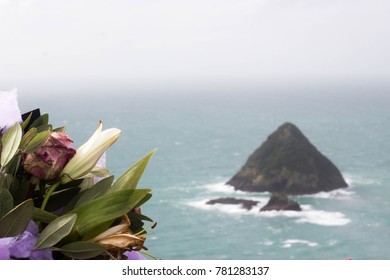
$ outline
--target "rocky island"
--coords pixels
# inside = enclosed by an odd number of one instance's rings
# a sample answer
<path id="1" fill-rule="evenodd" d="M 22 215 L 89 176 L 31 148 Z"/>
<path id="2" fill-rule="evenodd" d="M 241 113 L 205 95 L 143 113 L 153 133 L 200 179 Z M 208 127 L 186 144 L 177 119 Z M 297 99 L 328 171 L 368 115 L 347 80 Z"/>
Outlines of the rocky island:
<path id="1" fill-rule="evenodd" d="M 267 205 L 263 206 L 260 211 L 279 210 L 287 210 L 300 211 L 301 209 L 298 203 L 288 198 L 288 195 L 300 195 L 331 191 L 340 188 L 345 188 L 348 186 L 338 168 L 312 144 L 294 124 L 290 123 L 285 123 L 270 135 L 262 145 L 251 154 L 245 164 L 226 184 L 235 187 L 233 189 L 248 192 L 268 192 L 272 194 L 270 199 Z M 207 202 L 210 204 L 220 203 L 229 204 L 241 204 L 245 209 L 250 209 L 258 203 L 248 200 L 244 201 L 240 201 L 234 198 L 223 198 Z"/>
<path id="2" fill-rule="evenodd" d="M 251 210 L 253 206 L 255 206 L 259 203 L 256 201 L 244 199 L 228 198 L 220 198 L 218 199 L 214 199 L 207 202 L 206 204 L 214 205 L 215 204 L 240 204 L 242 208 L 246 209 L 247 210 Z"/>
<path id="3" fill-rule="evenodd" d="M 287 210 L 292 211 L 300 211 L 302 210 L 299 204 L 296 202 L 288 198 L 287 194 L 273 193 L 269 201 L 265 206 L 260 209 L 260 211 L 284 210 L 287 211 Z"/>
<path id="4" fill-rule="evenodd" d="M 318 151 L 295 125 L 291 123 L 285 123 L 269 136 L 267 140 L 250 156 L 245 164 L 226 184 L 232 186 L 237 190 L 249 192 L 262 192 L 281 193 L 291 195 L 295 195 L 312 194 L 324 191 L 330 191 L 335 189 L 347 187 L 347 184 L 336 166 L 326 157 Z"/>

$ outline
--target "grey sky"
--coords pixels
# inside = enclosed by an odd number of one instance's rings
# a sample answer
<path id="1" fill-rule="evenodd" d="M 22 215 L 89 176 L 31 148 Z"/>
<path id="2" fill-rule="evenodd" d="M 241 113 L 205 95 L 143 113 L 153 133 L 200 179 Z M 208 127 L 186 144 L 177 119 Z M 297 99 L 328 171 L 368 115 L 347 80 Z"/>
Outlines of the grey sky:
<path id="1" fill-rule="evenodd" d="M 0 91 L 15 87 L 51 85 L 92 84 L 145 85 L 206 83 L 211 82 L 242 84 L 268 82 L 288 83 L 293 82 L 387 82 L 390 72 L 390 1 L 386 0 L 256 0 L 120 0 L 68 1 L 50 0 L 44 1 L 0 0 Z"/>

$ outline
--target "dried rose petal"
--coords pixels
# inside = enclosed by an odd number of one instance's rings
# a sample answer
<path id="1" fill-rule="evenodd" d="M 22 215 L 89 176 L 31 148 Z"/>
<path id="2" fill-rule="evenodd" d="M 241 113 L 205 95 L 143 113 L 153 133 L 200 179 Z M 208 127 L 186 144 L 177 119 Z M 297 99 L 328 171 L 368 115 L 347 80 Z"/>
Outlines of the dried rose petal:
<path id="1" fill-rule="evenodd" d="M 76 151 L 70 146 L 73 141 L 64 133 L 60 132 L 53 132 L 42 147 L 33 153 L 27 154 L 24 159 L 23 164 L 25 171 L 44 181 L 51 182 L 55 181 L 71 158 L 75 155 Z"/>

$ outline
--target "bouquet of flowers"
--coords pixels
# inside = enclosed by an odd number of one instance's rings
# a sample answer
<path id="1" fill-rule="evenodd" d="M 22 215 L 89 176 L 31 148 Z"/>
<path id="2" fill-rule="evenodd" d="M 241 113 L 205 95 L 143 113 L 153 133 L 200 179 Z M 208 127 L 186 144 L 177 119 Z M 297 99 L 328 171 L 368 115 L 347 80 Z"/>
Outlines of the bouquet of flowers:
<path id="1" fill-rule="evenodd" d="M 0 94 L 0 259 L 143 259 L 142 253 L 151 257 L 144 245 L 149 227 L 154 227 L 154 221 L 141 213 L 140 207 L 152 197 L 151 190 L 137 188 L 138 183 L 150 159 L 155 151 L 153 151 L 137 162 L 115 181 L 104 164 L 105 151 L 118 139 L 121 131 L 115 128 L 103 130 L 101 121 L 91 138 L 76 150 L 72 146 L 73 142 L 65 132 L 65 127 L 53 128 L 47 114 L 40 115 L 39 110 L 24 114 L 20 121 L 9 124 L 1 119 L 8 118 L 9 98 Z M 149 226 L 145 227 L 145 222 L 149 222 Z"/>

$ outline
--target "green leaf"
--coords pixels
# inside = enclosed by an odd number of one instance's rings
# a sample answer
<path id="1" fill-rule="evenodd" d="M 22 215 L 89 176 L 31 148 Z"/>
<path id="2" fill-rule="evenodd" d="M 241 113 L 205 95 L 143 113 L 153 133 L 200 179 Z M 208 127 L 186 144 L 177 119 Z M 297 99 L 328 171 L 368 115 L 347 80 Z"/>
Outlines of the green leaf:
<path id="1" fill-rule="evenodd" d="M 13 157 L 16 153 L 20 144 L 22 135 L 22 131 L 21 126 L 17 123 L 9 129 L 3 136 L 2 141 L 2 145 L 1 158 L 0 165 L 4 167 Z"/>
<path id="2" fill-rule="evenodd" d="M 22 130 L 25 130 L 27 127 L 30 121 L 32 116 L 32 112 L 31 112 L 24 122 L 23 122 L 21 126 Z"/>
<path id="3" fill-rule="evenodd" d="M 0 190 L 0 219 L 4 217 L 8 212 L 10 212 L 14 205 L 13 197 L 7 188 L 4 188 Z"/>
<path id="4" fill-rule="evenodd" d="M 37 242 L 36 248 L 39 249 L 47 248 L 55 245 L 71 232 L 74 225 L 77 219 L 77 214 L 67 214 L 60 217 L 53 221 L 48 225 L 45 228 L 41 233 Z"/>
<path id="5" fill-rule="evenodd" d="M 71 243 L 70 243 L 60 248 L 56 249 L 69 257 L 76 259 L 90 259 L 95 257 L 101 254 L 105 251 L 106 251 L 105 247 L 96 243 L 83 241 L 79 241 Z"/>
<path id="6" fill-rule="evenodd" d="M 55 192 L 51 195 L 45 208 L 47 211 L 52 212 L 56 211 L 64 207 L 76 196 L 77 196 L 80 191 L 80 188 L 76 187 L 78 188 L 70 188 Z"/>
<path id="7" fill-rule="evenodd" d="M 7 174 L 8 175 L 12 176 L 13 179 L 14 179 L 13 177 L 16 177 L 17 170 L 19 169 L 22 155 L 19 153 L 17 153 L 8 163 L 5 169 Z"/>
<path id="8" fill-rule="evenodd" d="M 7 174 L 1 175 L 0 173 L 0 189 L 5 188 L 9 190 L 10 190 L 11 185 L 12 186 L 15 179 L 13 175 L 11 174 Z"/>
<path id="9" fill-rule="evenodd" d="M 33 153 L 41 147 L 47 140 L 51 133 L 51 131 L 45 131 L 38 133 L 27 145 L 24 152 L 29 153 Z"/>
<path id="10" fill-rule="evenodd" d="M 52 131 L 52 127 L 53 129 L 52 125 L 48 124 L 43 125 L 39 126 L 38 125 L 37 130 L 38 132 L 51 131 Z"/>
<path id="11" fill-rule="evenodd" d="M 30 128 L 32 129 L 28 130 L 22 138 L 19 148 L 23 150 L 27 145 L 38 133 L 36 128 Z"/>
<path id="12" fill-rule="evenodd" d="M 59 127 L 52 130 L 54 132 L 65 132 L 66 130 L 66 126 L 61 126 L 63 127 Z"/>
<path id="13" fill-rule="evenodd" d="M 92 200 L 101 196 L 105 194 L 111 186 L 113 182 L 115 176 L 111 176 L 104 179 L 97 183 L 92 187 L 88 189 L 85 190 L 80 198 L 77 202 L 75 206 L 76 207 L 77 207 L 86 202 Z"/>
<path id="14" fill-rule="evenodd" d="M 151 152 L 146 156 L 135 164 L 117 180 L 109 191 L 110 192 L 112 192 L 122 190 L 132 190 L 136 188 L 139 181 L 150 159 L 154 154 L 157 150 L 154 150 Z"/>
<path id="15" fill-rule="evenodd" d="M 11 184 L 9 189 L 11 194 L 12 194 L 14 200 L 14 204 L 19 204 L 26 200 L 28 196 L 31 187 L 30 182 L 30 180 L 26 178 L 15 177 L 11 176 L 13 180 L 12 184 Z"/>
<path id="16" fill-rule="evenodd" d="M 30 126 L 31 127 L 38 127 L 43 125 L 47 125 L 49 120 L 49 116 L 48 114 L 44 114 L 42 115 L 35 120 Z"/>
<path id="17" fill-rule="evenodd" d="M 32 216 L 34 205 L 32 199 L 28 199 L 14 208 L 6 215 L 0 220 L 0 238 L 7 237 L 11 237 L 16 236 L 24 232 Z"/>
<path id="18" fill-rule="evenodd" d="M 48 224 L 58 218 L 58 216 L 56 215 L 41 209 L 36 207 L 34 207 L 32 215 L 32 217 L 34 220 L 42 222 Z"/>
<path id="19" fill-rule="evenodd" d="M 4 175 L 1 171 L 0 173 L 0 190 L 4 188 L 5 189 L 9 189 L 8 185 L 7 176 L 9 174 Z"/>
<path id="20" fill-rule="evenodd" d="M 106 194 L 93 200 L 87 202 L 72 210 L 70 213 L 77 213 L 78 218 L 75 227 L 79 234 L 86 240 L 94 237 L 101 233 L 97 231 L 102 230 L 101 225 L 108 225 L 116 219 L 128 213 L 141 200 L 152 190 L 146 189 L 141 189 L 139 190 L 124 190 Z"/>
<path id="21" fill-rule="evenodd" d="M 140 201 L 138 202 L 140 203 L 136 203 L 138 204 L 134 206 L 136 207 L 139 207 L 148 201 L 152 196 L 152 195 L 153 194 L 149 193 Z"/>

